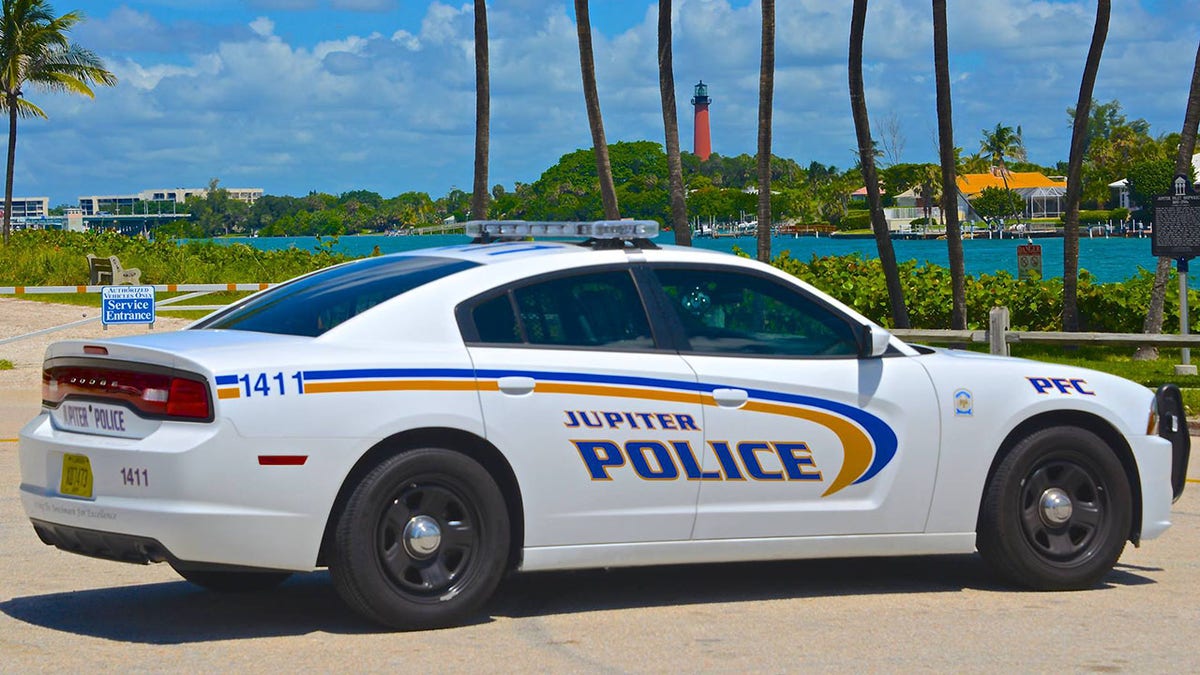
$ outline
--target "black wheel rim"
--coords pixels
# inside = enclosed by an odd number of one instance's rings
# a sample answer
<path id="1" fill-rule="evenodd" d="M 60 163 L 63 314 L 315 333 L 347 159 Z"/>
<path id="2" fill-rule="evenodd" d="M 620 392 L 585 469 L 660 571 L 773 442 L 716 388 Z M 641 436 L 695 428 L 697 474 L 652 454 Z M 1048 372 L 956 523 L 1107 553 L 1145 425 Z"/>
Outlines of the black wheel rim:
<path id="1" fill-rule="evenodd" d="M 476 551 L 480 548 L 479 516 L 469 501 L 453 486 L 438 480 L 407 481 L 392 498 L 385 503 L 377 530 L 377 558 L 387 576 L 399 591 L 417 600 L 440 601 L 455 595 L 469 578 Z M 432 551 L 427 552 L 414 550 L 411 540 L 406 540 L 406 530 L 414 520 L 435 523 L 440 533 L 440 541 Z"/>
<path id="2" fill-rule="evenodd" d="M 1026 542 L 1042 558 L 1048 562 L 1066 567 L 1082 564 L 1093 556 L 1102 542 L 1109 511 L 1108 504 L 1108 492 L 1103 482 L 1084 465 L 1068 459 L 1058 459 L 1041 463 L 1032 470 L 1022 484 L 1020 498 L 1021 520 Z M 1062 495 L 1069 499 L 1069 513 L 1062 509 L 1056 510 L 1047 504 L 1061 503 Z"/>

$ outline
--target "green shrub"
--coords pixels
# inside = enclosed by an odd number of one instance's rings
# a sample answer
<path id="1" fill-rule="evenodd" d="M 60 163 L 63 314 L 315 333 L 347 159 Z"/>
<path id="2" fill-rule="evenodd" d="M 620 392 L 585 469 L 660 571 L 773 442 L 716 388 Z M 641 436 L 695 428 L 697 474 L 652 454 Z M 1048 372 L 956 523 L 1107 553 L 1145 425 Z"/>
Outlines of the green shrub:
<path id="1" fill-rule="evenodd" d="M 841 219 L 838 224 L 838 230 L 843 231 L 863 229 L 871 229 L 870 211 L 862 210 L 853 210 L 846 213 Z"/>
<path id="2" fill-rule="evenodd" d="M 1062 331 L 1062 279 L 1017 279 L 1006 271 L 967 277 L 965 283 L 968 325 L 971 329 L 986 329 L 989 311 L 996 306 L 1008 306 L 1013 330 L 1044 331 Z M 814 285 L 878 323 L 891 326 L 890 310 L 881 263 L 876 259 L 865 259 L 859 255 L 814 257 L 807 262 L 799 261 L 785 252 L 773 261 L 774 266 Z M 1124 282 L 1099 284 L 1084 270 L 1080 271 L 1078 291 L 1079 310 L 1084 331 L 1134 333 L 1141 332 L 1154 275 L 1142 268 L 1136 276 Z M 949 270 L 931 263 L 920 264 L 912 260 L 898 264 L 911 326 L 928 329 L 947 329 L 951 327 L 952 292 Z M 1172 281 L 1168 286 L 1168 298 L 1164 308 L 1164 332 L 1178 332 L 1178 283 Z M 1200 294 L 1194 291 L 1189 294 L 1189 305 L 1200 306 Z"/>
<path id="3" fill-rule="evenodd" d="M 0 247 L 0 285 L 80 285 L 88 282 L 87 253 L 102 256 L 117 255 L 124 267 L 141 269 L 141 282 L 149 284 L 184 283 L 243 283 L 284 281 L 298 275 L 347 260 L 345 255 L 334 253 L 324 243 L 314 251 L 292 249 L 265 251 L 243 244 L 222 245 L 210 242 L 189 242 L 181 244 L 169 239 L 150 240 L 111 233 L 48 231 L 22 231 L 13 234 L 8 246 Z"/>
<path id="4" fill-rule="evenodd" d="M 283 281 L 348 259 L 331 251 L 327 241 L 313 251 L 295 249 L 262 251 L 243 244 L 225 245 L 203 242 L 147 241 L 141 238 L 112 234 L 28 231 L 14 233 L 8 246 L 0 247 L 0 285 L 79 285 L 87 282 L 86 254 L 118 255 L 125 266 L 141 268 L 143 281 L 152 284 L 181 283 L 238 283 Z M 997 305 L 1009 307 L 1013 330 L 1061 330 L 1062 279 L 1018 279 L 1006 272 L 966 277 L 968 325 L 974 329 L 985 329 L 989 310 Z M 773 265 L 820 288 L 871 319 L 885 325 L 890 325 L 889 305 L 880 262 L 857 255 L 814 257 L 806 262 L 793 258 L 786 252 L 774 260 Z M 1129 333 L 1141 332 L 1154 275 L 1145 269 L 1126 282 L 1099 284 L 1085 271 L 1080 272 L 1078 299 L 1082 328 L 1087 331 Z M 932 263 L 900 262 L 900 273 L 912 326 L 929 329 L 950 328 L 951 288 L 949 270 Z M 1168 282 L 1163 331 L 1178 332 L 1178 282 Z M 851 212 L 844 221 L 862 216 L 861 229 L 869 228 L 869 212 Z M 1192 291 L 1189 305 L 1200 306 L 1200 293 Z"/>
<path id="5" fill-rule="evenodd" d="M 12 361 L 7 359 L 0 359 L 0 371 L 9 370 L 14 369 L 14 365 Z"/>
<path id="6" fill-rule="evenodd" d="M 1104 224 L 1110 221 L 1117 222 L 1125 220 L 1129 215 L 1129 209 L 1118 208 L 1111 210 L 1081 210 L 1079 213 L 1079 223 L 1086 225 Z M 1059 217 L 1059 222 L 1065 222 L 1065 213 Z"/>

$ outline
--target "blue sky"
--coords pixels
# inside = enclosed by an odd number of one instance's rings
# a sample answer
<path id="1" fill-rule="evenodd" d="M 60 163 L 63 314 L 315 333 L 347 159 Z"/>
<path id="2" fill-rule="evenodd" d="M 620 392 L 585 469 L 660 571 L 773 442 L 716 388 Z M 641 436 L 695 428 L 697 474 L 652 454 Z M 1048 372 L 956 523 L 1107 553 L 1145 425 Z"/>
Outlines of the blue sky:
<path id="1" fill-rule="evenodd" d="M 270 195 L 371 189 L 388 197 L 414 189 L 442 196 L 453 187 L 469 190 L 472 182 L 474 103 L 472 4 L 402 0 L 149 0 L 137 1 L 51 0 L 57 13 L 80 9 L 88 18 L 72 33 L 75 41 L 97 53 L 120 79 L 118 87 L 101 89 L 93 99 L 34 91 L 30 96 L 51 118 L 20 122 L 14 195 L 51 197 L 51 204 L 74 203 L 80 195 L 124 193 L 152 188 L 205 186 L 212 177 L 228 187 L 263 187 Z M 1064 109 L 1075 104 L 1096 3 L 1066 0 L 949 1 L 949 15 L 956 144 L 972 152 L 978 150 L 981 130 L 999 123 L 1022 126 L 1031 161 L 1050 164 L 1067 157 L 1070 132 Z M 490 183 L 532 182 L 561 155 L 591 145 L 581 88 L 572 2 L 548 0 L 498 0 L 489 4 L 492 92 Z M 843 167 L 853 164 L 854 132 L 848 104 L 846 62 L 850 1 L 778 0 L 774 153 L 805 163 L 814 160 Z M 701 78 L 710 85 L 713 150 L 728 155 L 756 152 L 760 4 L 741 0 L 677 0 L 675 6 L 675 71 L 682 147 L 692 149 L 691 87 Z M 1148 120 L 1155 135 L 1179 130 L 1200 31 L 1200 0 L 1131 0 L 1114 4 L 1112 22 L 1096 87 L 1098 100 L 1119 99 L 1128 117 Z M 902 138 L 899 161 L 934 161 L 937 152 L 929 0 L 876 0 L 869 8 L 866 33 L 865 80 L 874 136 Z M 608 141 L 663 139 L 656 64 L 656 3 L 639 0 L 592 1 L 591 6 L 598 85 Z"/>

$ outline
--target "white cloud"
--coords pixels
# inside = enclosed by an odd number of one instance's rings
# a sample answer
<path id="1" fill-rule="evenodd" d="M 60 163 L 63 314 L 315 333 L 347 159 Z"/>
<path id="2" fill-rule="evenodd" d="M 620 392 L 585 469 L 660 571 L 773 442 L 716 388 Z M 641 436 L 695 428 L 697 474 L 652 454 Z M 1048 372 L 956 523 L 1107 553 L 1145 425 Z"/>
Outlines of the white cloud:
<path id="1" fill-rule="evenodd" d="M 226 184 L 260 186 L 277 195 L 368 188 L 390 196 L 413 188 L 441 195 L 452 185 L 470 185 L 474 114 L 473 23 L 471 2 L 434 3 L 403 27 L 381 20 L 360 35 L 330 27 L 321 41 L 300 42 L 287 27 L 291 18 L 274 14 L 227 25 L 190 24 L 123 7 L 86 25 L 80 41 L 104 56 L 122 84 L 98 91 L 96 99 L 34 94 L 52 119 L 22 121 L 17 158 L 18 194 L 51 194 L 56 204 L 84 193 L 122 192 L 156 184 L 202 185 L 216 175 Z M 1067 157 L 1065 107 L 1074 105 L 1094 15 L 1093 3 L 1015 0 L 1005 3 L 950 4 L 950 22 L 957 144 L 974 152 L 981 130 L 998 122 L 1023 126 L 1033 159 L 1047 164 Z M 564 2 L 548 0 L 514 0 L 489 6 L 492 103 L 491 182 L 530 182 L 564 153 L 591 145 L 581 88 L 575 27 Z M 846 61 L 850 4 L 817 0 L 781 0 L 778 4 L 774 144 L 776 155 L 846 166 L 853 162 L 854 133 L 849 114 Z M 674 10 L 674 58 L 682 144 L 691 149 L 691 88 L 700 78 L 711 86 L 714 149 L 722 154 L 755 153 L 761 8 L 723 0 L 677 0 Z M 1143 8 L 1123 6 L 1115 14 L 1095 93 L 1100 100 L 1120 98 L 1129 117 L 1145 117 L 1157 134 L 1178 128 L 1200 23 L 1200 11 L 1170 21 Z M 934 159 L 930 130 L 936 127 L 928 2 L 872 3 L 868 16 L 865 75 L 872 120 L 895 113 L 907 136 L 905 162 Z M 656 8 L 646 2 L 623 33 L 593 37 L 599 89 L 608 140 L 662 140 L 656 55 Z M 314 3 L 270 0 L 274 8 L 309 9 Z"/>
<path id="2" fill-rule="evenodd" d="M 403 46 L 410 51 L 418 51 L 421 47 L 419 38 L 405 30 L 401 29 L 396 31 L 391 37 L 392 41 Z"/>
<path id="3" fill-rule="evenodd" d="M 274 34 L 275 26 L 273 21 L 267 17 L 259 17 L 250 23 L 251 30 L 260 37 L 269 37 Z"/>

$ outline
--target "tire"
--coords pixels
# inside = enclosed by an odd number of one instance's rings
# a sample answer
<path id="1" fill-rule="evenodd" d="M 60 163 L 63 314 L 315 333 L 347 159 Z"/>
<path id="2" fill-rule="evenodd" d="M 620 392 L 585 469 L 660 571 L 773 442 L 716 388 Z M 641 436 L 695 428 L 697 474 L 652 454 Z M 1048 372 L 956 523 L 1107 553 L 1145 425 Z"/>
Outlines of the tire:
<path id="1" fill-rule="evenodd" d="M 1110 447 L 1094 433 L 1081 428 L 1063 426 L 1040 430 L 1021 440 L 1003 460 L 985 490 L 977 532 L 977 548 L 984 559 L 1004 578 L 1015 584 L 1039 590 L 1074 590 L 1095 587 L 1112 569 L 1122 552 L 1131 527 L 1131 492 L 1124 469 Z"/>
<path id="2" fill-rule="evenodd" d="M 226 593 L 258 592 L 273 589 L 291 576 L 289 572 L 216 571 L 212 570 L 191 570 L 174 567 L 175 571 L 186 580 L 191 583 L 211 591 Z"/>
<path id="3" fill-rule="evenodd" d="M 434 628 L 460 623 L 478 609 L 492 594 L 505 571 L 509 546 L 509 525 L 505 501 L 499 487 L 483 467 L 465 455 L 442 449 L 427 448 L 405 452 L 390 458 L 371 470 L 353 490 L 336 524 L 329 568 L 337 594 L 353 609 L 376 622 L 398 629 Z"/>

